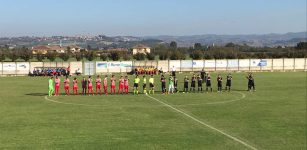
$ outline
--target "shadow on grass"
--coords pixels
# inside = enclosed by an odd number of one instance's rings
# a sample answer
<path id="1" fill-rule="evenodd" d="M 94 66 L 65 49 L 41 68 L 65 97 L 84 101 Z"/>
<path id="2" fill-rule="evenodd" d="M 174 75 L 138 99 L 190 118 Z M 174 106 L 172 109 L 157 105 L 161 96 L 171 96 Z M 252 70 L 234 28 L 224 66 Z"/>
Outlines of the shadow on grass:
<path id="1" fill-rule="evenodd" d="M 24 95 L 33 96 L 47 96 L 49 94 L 45 93 L 29 93 Z"/>

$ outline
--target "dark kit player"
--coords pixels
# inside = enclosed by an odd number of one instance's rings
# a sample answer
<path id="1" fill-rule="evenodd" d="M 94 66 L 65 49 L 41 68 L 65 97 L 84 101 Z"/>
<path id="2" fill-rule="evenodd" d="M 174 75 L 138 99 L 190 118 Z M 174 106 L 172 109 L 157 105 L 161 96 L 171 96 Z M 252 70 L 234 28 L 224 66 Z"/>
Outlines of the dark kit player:
<path id="1" fill-rule="evenodd" d="M 217 78 L 218 86 L 218 92 L 222 92 L 222 78 L 220 74 L 219 74 Z"/>
<path id="2" fill-rule="evenodd" d="M 166 80 L 163 74 L 161 77 L 161 79 L 162 93 L 163 94 L 167 93 L 166 92 Z"/>
<path id="3" fill-rule="evenodd" d="M 183 91 L 187 93 L 188 93 L 188 89 L 189 79 L 187 76 L 185 76 L 184 81 L 184 90 Z"/>
<path id="4" fill-rule="evenodd" d="M 191 79 L 191 84 L 190 91 L 194 90 L 192 91 L 195 92 L 196 78 L 195 74 L 194 74 Z"/>
<path id="5" fill-rule="evenodd" d="M 206 72 L 204 71 L 204 67 L 200 73 L 202 81 L 203 82 L 207 81 L 206 80 Z"/>
<path id="6" fill-rule="evenodd" d="M 208 92 L 208 88 L 210 88 L 211 93 L 213 90 L 212 89 L 211 82 L 211 78 L 210 74 L 207 74 L 206 87 L 206 92 Z"/>
<path id="7" fill-rule="evenodd" d="M 197 78 L 198 84 L 198 92 L 202 91 L 201 92 L 203 91 L 202 82 L 203 84 L 203 79 L 199 74 Z"/>
<path id="8" fill-rule="evenodd" d="M 174 79 L 174 89 L 177 94 L 179 92 L 177 87 L 178 85 L 178 80 L 175 76 Z"/>
<path id="9" fill-rule="evenodd" d="M 225 87 L 226 91 L 228 90 L 228 92 L 230 92 L 232 79 L 232 75 L 230 74 L 227 75 L 226 85 L 226 89 Z"/>
<path id="10" fill-rule="evenodd" d="M 247 75 L 248 83 L 248 91 L 251 91 L 251 88 L 253 88 L 253 91 L 257 91 L 255 89 L 254 78 L 252 74 L 253 73 L 249 73 L 248 77 Z"/>

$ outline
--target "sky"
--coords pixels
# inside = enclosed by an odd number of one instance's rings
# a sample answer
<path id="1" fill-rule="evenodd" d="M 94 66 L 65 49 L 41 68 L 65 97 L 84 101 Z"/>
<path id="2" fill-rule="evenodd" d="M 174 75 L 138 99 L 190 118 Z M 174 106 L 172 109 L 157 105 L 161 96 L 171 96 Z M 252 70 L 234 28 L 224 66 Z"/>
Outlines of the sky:
<path id="1" fill-rule="evenodd" d="M 181 35 L 221 34 L 257 34 L 276 33 L 299 32 L 306 31 L 306 0 L 0 0 L 0 37 L 27 36 L 42 36 L 65 35 L 69 36 L 80 35 L 97 35 L 102 34 L 110 36 L 124 35 L 129 36 Z"/>

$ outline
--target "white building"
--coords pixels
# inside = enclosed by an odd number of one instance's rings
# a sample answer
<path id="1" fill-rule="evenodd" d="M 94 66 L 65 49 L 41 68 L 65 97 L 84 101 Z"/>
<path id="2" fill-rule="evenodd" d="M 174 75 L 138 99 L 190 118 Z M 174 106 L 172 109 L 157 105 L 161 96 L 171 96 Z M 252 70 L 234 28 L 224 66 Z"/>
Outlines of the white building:
<path id="1" fill-rule="evenodd" d="M 132 54 L 134 55 L 138 53 L 141 53 L 146 54 L 151 52 L 151 48 L 141 44 L 137 44 L 139 45 L 134 46 L 132 50 Z"/>

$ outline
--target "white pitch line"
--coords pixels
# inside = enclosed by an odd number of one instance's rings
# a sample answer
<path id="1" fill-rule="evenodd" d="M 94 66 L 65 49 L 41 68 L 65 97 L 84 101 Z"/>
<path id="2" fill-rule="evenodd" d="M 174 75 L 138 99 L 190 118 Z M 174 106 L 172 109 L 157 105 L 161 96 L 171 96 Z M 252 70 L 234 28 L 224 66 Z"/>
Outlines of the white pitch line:
<path id="1" fill-rule="evenodd" d="M 88 106 L 95 107 L 106 106 L 104 105 L 94 105 L 80 104 L 73 103 L 63 102 L 53 100 L 48 98 L 48 96 L 45 96 L 45 100 L 56 103 L 70 105 L 84 106 Z"/>
<path id="2" fill-rule="evenodd" d="M 173 106 L 186 106 L 201 105 L 210 105 L 219 104 L 223 104 L 227 103 L 234 102 L 242 100 L 246 98 L 246 95 L 244 93 L 240 92 L 233 91 L 236 93 L 242 94 L 241 95 L 241 97 L 236 99 L 224 101 L 214 102 L 205 103 L 191 104 L 176 105 Z"/>
<path id="3" fill-rule="evenodd" d="M 221 104 L 233 102 L 242 100 L 247 96 L 245 94 L 240 92 L 235 92 L 241 94 L 241 98 L 236 99 L 232 100 L 224 101 L 217 102 L 205 103 L 209 105 L 214 104 Z"/>
<path id="4" fill-rule="evenodd" d="M 176 108 L 166 103 L 161 101 L 158 99 L 148 95 L 145 95 L 152 99 L 172 109 L 179 113 L 180 113 L 189 118 L 209 128 L 224 135 L 225 136 L 239 143 L 240 143 L 245 146 L 253 150 L 257 150 L 258 149 L 241 140 L 233 136 L 226 133 L 225 132 L 214 127 L 201 121 L 194 117 Z"/>

